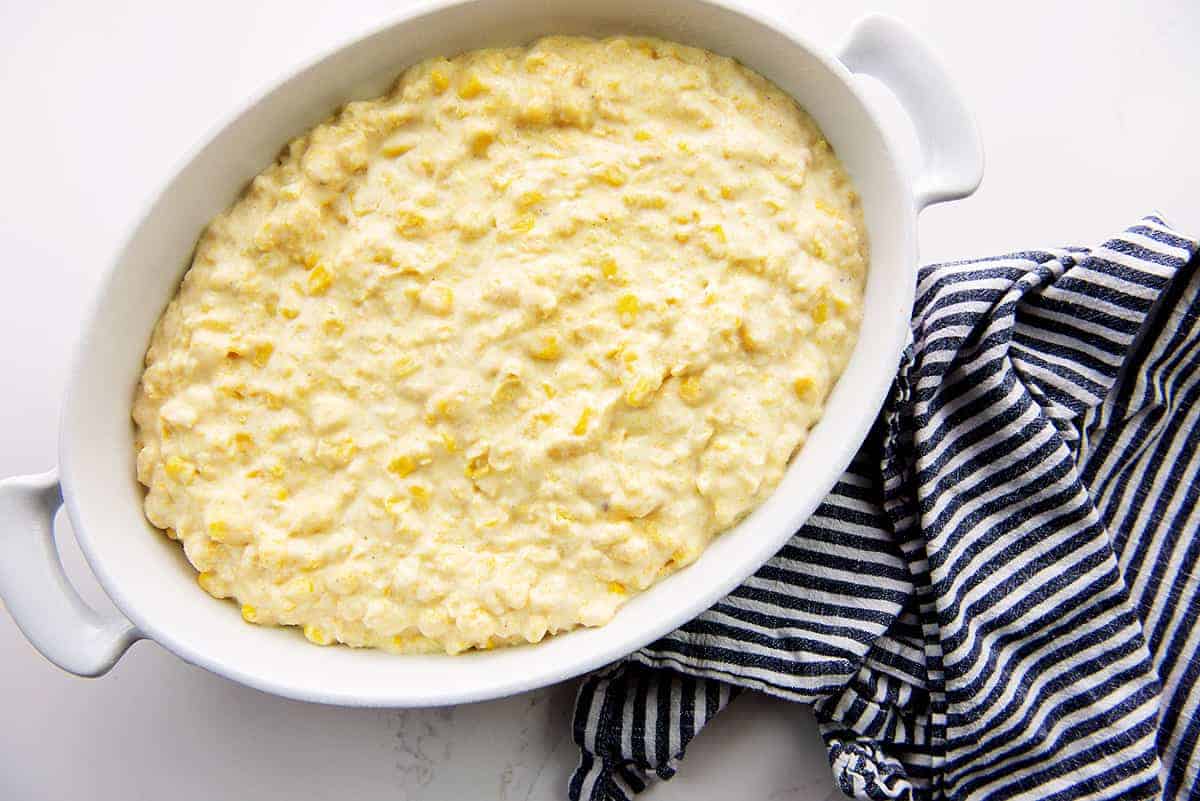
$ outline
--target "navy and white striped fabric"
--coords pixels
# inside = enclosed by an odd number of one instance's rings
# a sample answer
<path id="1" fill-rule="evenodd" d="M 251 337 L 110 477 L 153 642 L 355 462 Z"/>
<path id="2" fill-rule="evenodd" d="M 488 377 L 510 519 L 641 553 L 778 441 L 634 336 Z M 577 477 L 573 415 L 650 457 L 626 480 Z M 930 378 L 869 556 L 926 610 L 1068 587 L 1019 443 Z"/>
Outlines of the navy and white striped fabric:
<path id="1" fill-rule="evenodd" d="M 1200 799 L 1200 270 L 1196 244 L 1151 215 L 1095 249 L 1035 251 L 924 268 L 919 275 L 911 341 L 888 401 L 869 439 L 824 504 L 780 553 L 734 593 L 685 627 L 584 682 L 578 698 L 573 732 L 583 758 L 569 785 L 574 801 L 624 801 L 655 779 L 673 775 L 690 739 L 744 687 L 813 705 L 827 744 L 835 781 L 846 794 L 861 799 L 1039 799 Z"/>

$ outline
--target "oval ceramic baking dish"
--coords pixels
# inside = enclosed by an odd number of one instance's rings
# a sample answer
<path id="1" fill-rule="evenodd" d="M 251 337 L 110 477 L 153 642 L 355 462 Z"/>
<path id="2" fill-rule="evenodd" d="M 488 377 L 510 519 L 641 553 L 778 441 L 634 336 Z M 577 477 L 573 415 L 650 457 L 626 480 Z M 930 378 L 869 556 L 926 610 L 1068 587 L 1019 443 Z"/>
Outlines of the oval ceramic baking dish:
<path id="1" fill-rule="evenodd" d="M 974 123 L 937 59 L 910 31 L 890 19 L 870 16 L 853 28 L 845 44 L 832 54 L 744 10 L 701 0 L 470 0 L 427 5 L 340 47 L 287 79 L 226 122 L 184 163 L 137 223 L 111 266 L 82 333 L 62 414 L 58 471 L 0 481 L 0 595 L 28 639 L 54 664 L 79 675 L 101 675 L 139 638 L 150 638 L 189 662 L 262 690 L 303 700 L 349 705 L 403 707 L 445 704 L 491 698 L 556 682 L 608 663 L 663 635 L 715 603 L 775 553 L 818 505 L 860 445 L 881 405 L 907 335 L 915 282 L 917 212 L 926 205 L 969 195 L 982 177 L 982 151 Z M 142 514 L 143 490 L 136 481 L 130 405 L 153 325 L 178 285 L 200 231 L 287 142 L 348 100 L 380 95 L 405 66 L 425 58 L 479 48 L 524 43 L 548 33 L 656 35 L 732 56 L 771 79 L 813 115 L 849 171 L 863 201 L 872 254 L 860 341 L 819 422 L 775 493 L 737 527 L 716 539 L 697 562 L 630 601 L 608 625 L 555 636 L 538 645 L 456 656 L 398 656 L 376 651 L 313 647 L 293 630 L 244 625 L 234 604 L 215 602 L 198 587 L 179 547 L 151 527 Z M 856 74 L 874 75 L 893 91 L 913 122 L 923 151 L 923 167 L 914 181 L 901 169 L 864 97 Z M 88 565 L 123 616 L 107 618 L 86 607 L 67 581 L 54 549 L 52 517 L 63 498 Z"/>

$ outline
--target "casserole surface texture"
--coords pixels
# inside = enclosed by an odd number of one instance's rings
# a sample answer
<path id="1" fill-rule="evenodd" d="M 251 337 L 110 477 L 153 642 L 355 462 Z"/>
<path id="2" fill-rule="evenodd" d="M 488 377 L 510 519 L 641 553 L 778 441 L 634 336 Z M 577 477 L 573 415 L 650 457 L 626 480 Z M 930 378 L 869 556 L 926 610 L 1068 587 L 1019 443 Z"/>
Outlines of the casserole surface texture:
<path id="1" fill-rule="evenodd" d="M 774 490 L 849 358 L 860 323 L 868 244 L 858 201 L 842 167 L 811 119 L 775 86 L 729 59 L 657 39 L 552 37 L 525 48 L 480 51 L 414 65 L 384 99 L 349 104 L 338 116 L 296 140 L 204 234 L 182 286 L 155 329 L 134 406 L 140 479 L 149 521 L 180 540 L 204 590 L 239 603 L 247 622 L 300 626 L 309 640 L 408 652 L 484 649 L 607 622 L 627 598 L 690 561 Z"/>

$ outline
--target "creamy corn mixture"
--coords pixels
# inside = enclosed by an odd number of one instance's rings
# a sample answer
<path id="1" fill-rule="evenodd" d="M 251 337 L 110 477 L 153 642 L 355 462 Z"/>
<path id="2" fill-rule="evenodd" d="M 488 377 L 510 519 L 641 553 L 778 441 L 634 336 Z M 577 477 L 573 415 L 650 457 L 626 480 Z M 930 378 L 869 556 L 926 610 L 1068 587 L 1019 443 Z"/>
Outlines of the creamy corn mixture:
<path id="1" fill-rule="evenodd" d="M 300 626 L 308 640 L 409 652 L 489 648 L 607 622 L 626 599 L 697 558 L 708 542 L 763 500 L 776 486 L 848 358 L 859 325 L 867 252 L 860 207 L 847 175 L 812 120 L 771 83 L 727 58 L 660 40 L 547 38 L 527 48 L 482 51 L 418 64 L 383 99 L 349 104 L 334 118 L 295 140 L 203 234 L 186 278 L 153 335 L 133 412 L 147 517 L 183 545 L 204 591 L 237 601 L 250 624 Z"/>

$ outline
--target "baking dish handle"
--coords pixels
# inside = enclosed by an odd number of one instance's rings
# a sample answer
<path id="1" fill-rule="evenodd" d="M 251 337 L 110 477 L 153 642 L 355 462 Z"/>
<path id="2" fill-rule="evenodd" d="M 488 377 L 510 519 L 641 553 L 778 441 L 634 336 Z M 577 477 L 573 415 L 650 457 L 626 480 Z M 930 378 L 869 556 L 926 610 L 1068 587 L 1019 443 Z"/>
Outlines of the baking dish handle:
<path id="1" fill-rule="evenodd" d="M 983 146 L 975 121 L 941 61 L 922 39 L 903 23 L 884 15 L 870 15 L 855 23 L 839 53 L 839 59 L 851 72 L 869 75 L 881 81 L 898 99 L 914 125 L 922 151 L 923 165 L 914 187 L 914 200 L 918 209 L 937 203 L 966 197 L 973 193 L 982 179 L 984 164 Z"/>
<path id="2" fill-rule="evenodd" d="M 117 614 L 101 615 L 85 603 L 67 579 L 54 542 L 54 517 L 63 500 L 56 469 L 42 474 L 0 480 L 0 595 L 17 625 L 35 648 L 60 668 L 81 676 L 98 676 L 108 671 L 141 635 L 129 621 Z"/>

